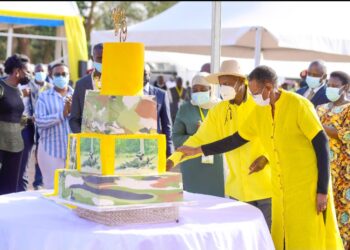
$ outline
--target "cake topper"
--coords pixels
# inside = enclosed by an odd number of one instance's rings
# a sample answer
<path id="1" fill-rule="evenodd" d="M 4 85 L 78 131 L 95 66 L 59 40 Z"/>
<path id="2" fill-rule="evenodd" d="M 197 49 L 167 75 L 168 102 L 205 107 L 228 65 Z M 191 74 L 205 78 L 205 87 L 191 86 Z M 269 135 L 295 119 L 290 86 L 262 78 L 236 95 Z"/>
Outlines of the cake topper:
<path id="1" fill-rule="evenodd" d="M 119 33 L 119 38 L 120 42 L 125 42 L 125 41 L 127 37 L 127 26 L 125 12 L 119 5 L 117 8 L 113 8 L 112 13 L 113 20 L 115 29 L 115 36 L 117 37 Z"/>

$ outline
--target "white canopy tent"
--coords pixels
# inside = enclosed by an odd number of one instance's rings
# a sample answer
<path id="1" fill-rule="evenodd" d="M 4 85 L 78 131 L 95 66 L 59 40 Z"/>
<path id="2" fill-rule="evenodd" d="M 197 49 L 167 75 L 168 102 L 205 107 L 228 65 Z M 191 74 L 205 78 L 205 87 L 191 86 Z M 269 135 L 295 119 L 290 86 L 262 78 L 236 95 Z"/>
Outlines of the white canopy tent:
<path id="1" fill-rule="evenodd" d="M 12 38 L 15 37 L 37 39 L 48 40 L 52 40 L 56 41 L 55 57 L 58 62 L 61 59 L 67 60 L 67 49 L 65 41 L 67 40 L 65 36 L 63 21 L 52 21 L 48 24 L 48 20 L 42 20 L 34 19 L 28 20 L 4 16 L 0 21 L 0 31 L 7 31 L 0 33 L 0 36 L 6 36 L 8 39 L 6 56 L 9 57 L 12 53 Z M 78 7 L 74 1 L 58 2 L 51 1 L 49 2 L 31 2 L 21 1 L 17 2 L 9 1 L 2 1 L 0 4 L 0 10 L 5 11 L 10 11 L 24 13 L 59 15 L 64 11 L 64 15 L 69 16 L 78 16 L 80 15 Z M 22 34 L 14 33 L 15 29 L 31 26 L 41 26 L 41 25 L 57 27 L 56 37 L 30 34 Z M 63 59 L 62 57 L 62 51 L 63 52 Z"/>
<path id="2" fill-rule="evenodd" d="M 350 2 L 238 2 L 222 2 L 221 11 L 221 55 L 226 57 L 249 58 L 254 58 L 257 65 L 262 57 L 267 60 L 308 61 L 318 58 L 334 62 L 348 62 L 350 58 L 350 32 L 347 32 L 350 21 Z M 148 20 L 129 27 L 127 41 L 143 42 L 147 50 L 180 52 L 207 55 L 211 55 L 211 36 L 212 2 L 180 2 L 162 13 Z M 117 41 L 112 30 L 107 31 L 93 31 L 91 35 L 91 43 Z"/>

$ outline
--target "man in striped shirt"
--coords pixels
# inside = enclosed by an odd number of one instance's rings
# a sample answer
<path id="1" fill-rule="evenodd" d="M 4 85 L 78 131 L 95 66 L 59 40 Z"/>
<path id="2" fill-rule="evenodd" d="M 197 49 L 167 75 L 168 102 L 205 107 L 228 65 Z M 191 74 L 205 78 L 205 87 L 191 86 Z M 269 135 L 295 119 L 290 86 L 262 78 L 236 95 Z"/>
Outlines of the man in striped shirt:
<path id="1" fill-rule="evenodd" d="M 43 177 L 44 186 L 49 189 L 53 188 L 54 180 L 54 173 L 56 169 L 65 167 L 65 163 L 67 147 L 68 135 L 70 132 L 68 117 L 70 113 L 72 100 L 73 90 L 68 84 L 69 80 L 69 72 L 68 67 L 64 64 L 60 63 L 52 66 L 53 76 L 53 83 L 54 87 L 41 93 L 40 94 L 36 104 L 35 120 L 38 128 L 39 136 L 40 134 L 38 153 L 38 161 Z"/>

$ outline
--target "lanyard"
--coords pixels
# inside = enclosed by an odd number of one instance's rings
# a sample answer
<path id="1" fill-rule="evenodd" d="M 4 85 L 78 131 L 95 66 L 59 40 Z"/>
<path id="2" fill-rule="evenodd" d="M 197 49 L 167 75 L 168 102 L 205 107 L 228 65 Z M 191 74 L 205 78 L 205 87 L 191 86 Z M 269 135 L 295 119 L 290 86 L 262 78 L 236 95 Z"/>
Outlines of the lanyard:
<path id="1" fill-rule="evenodd" d="M 180 98 L 182 97 L 183 89 L 182 87 L 180 91 L 176 85 L 176 90 Z"/>
<path id="2" fill-rule="evenodd" d="M 205 117 L 201 108 L 198 106 L 200 115 L 201 117 L 202 123 L 204 121 Z"/>

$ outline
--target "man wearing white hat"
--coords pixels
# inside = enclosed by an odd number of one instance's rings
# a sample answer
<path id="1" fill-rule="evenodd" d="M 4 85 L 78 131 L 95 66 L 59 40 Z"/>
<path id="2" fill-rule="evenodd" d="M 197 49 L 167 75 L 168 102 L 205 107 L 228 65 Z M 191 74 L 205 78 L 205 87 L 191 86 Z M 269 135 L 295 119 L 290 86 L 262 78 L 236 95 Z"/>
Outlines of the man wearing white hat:
<path id="1" fill-rule="evenodd" d="M 256 105 L 252 99 L 247 93 L 247 84 L 246 77 L 241 71 L 240 65 L 234 59 L 222 62 L 219 73 L 215 73 L 205 77 L 209 83 L 220 84 L 220 94 L 223 100 L 209 111 L 207 116 L 197 132 L 186 140 L 183 145 L 192 147 L 196 147 L 216 141 L 221 138 L 224 138 L 236 132 L 245 119 Z M 267 159 L 263 156 L 265 152 L 260 141 L 256 140 L 248 143 L 239 149 L 225 153 L 225 155 L 229 170 L 229 174 L 225 186 L 225 194 L 230 197 L 241 201 L 249 203 L 259 208 L 262 212 L 269 227 L 271 226 L 271 174 Z M 182 152 L 176 152 L 167 160 L 167 169 L 193 157 L 182 158 Z M 261 171 L 257 172 L 265 165 L 267 166 Z M 195 157 L 201 156 L 197 154 Z"/>
<path id="2" fill-rule="evenodd" d="M 207 115 L 209 109 L 218 102 L 210 93 L 211 86 L 204 78 L 210 74 L 205 72 L 201 72 L 193 77 L 191 91 L 191 100 L 183 103 L 180 107 L 176 115 L 172 133 L 172 138 L 175 148 L 182 146 L 184 142 L 198 130 Z M 222 155 L 214 155 L 216 156 L 204 157 L 204 156 L 189 160 L 180 164 L 183 181 L 184 190 L 194 193 L 199 193 L 224 197 L 224 181 L 223 162 Z"/>

